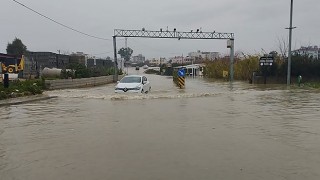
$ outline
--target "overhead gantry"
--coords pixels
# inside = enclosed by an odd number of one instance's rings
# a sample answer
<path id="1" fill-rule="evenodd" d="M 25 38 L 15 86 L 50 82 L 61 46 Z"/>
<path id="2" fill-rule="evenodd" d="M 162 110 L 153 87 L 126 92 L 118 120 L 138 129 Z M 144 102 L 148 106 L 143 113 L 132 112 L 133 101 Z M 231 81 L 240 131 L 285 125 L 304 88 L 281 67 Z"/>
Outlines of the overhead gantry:
<path id="1" fill-rule="evenodd" d="M 213 39 L 228 40 L 227 47 L 230 48 L 230 82 L 234 81 L 233 80 L 233 76 L 234 72 L 233 73 L 234 53 L 234 33 L 228 33 L 214 32 L 216 31 L 210 32 L 202 32 L 201 30 L 197 29 L 196 31 L 184 32 L 176 31 L 176 29 L 172 30 L 174 31 L 164 30 L 160 29 L 159 31 L 155 31 L 145 30 L 145 28 L 142 28 L 142 30 L 129 30 L 115 29 L 114 32 L 113 40 L 114 50 L 114 59 L 115 63 L 114 64 L 116 72 L 115 73 L 114 77 L 114 81 L 118 81 L 118 75 L 117 70 L 118 66 L 117 61 L 117 57 L 116 38 L 119 37 L 123 37 L 128 38 L 132 37 L 147 38 L 164 38 L 179 39 L 177 40 L 184 39 Z"/>

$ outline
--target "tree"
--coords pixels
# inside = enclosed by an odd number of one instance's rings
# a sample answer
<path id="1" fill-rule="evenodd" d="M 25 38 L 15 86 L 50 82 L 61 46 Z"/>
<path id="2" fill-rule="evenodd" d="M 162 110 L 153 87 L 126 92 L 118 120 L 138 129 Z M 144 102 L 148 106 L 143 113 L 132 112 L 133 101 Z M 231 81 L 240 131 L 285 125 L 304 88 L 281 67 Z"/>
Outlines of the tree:
<path id="1" fill-rule="evenodd" d="M 277 44 L 278 42 L 278 46 L 280 53 L 280 57 L 282 60 L 287 58 L 288 50 L 288 40 L 284 38 L 279 38 L 278 36 L 277 42 L 278 40 Z"/>
<path id="2" fill-rule="evenodd" d="M 125 48 L 121 48 L 118 52 L 119 55 L 123 58 L 124 58 L 125 61 L 129 61 L 131 56 L 133 52 L 134 51 L 130 48 L 129 47 Z"/>
<path id="3" fill-rule="evenodd" d="M 15 55 L 16 56 L 20 57 L 26 53 L 27 51 L 27 47 L 23 44 L 21 40 L 17 38 L 15 38 L 12 43 L 8 43 L 7 46 L 7 54 Z"/>
<path id="4" fill-rule="evenodd" d="M 75 78 L 88 78 L 92 76 L 92 74 L 91 70 L 87 68 L 84 64 L 77 63 L 75 64 L 71 64 L 67 66 L 67 69 L 71 69 L 75 72 L 74 73 Z"/>

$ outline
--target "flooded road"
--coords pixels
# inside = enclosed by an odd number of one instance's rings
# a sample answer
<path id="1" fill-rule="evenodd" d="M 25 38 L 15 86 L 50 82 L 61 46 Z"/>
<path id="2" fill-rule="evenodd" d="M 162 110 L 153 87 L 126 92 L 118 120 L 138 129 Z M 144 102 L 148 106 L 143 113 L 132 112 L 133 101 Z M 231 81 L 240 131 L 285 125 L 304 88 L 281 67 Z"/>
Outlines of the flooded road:
<path id="1" fill-rule="evenodd" d="M 27 104 L 4 107 L 0 107 L 0 180 L 100 180 L 185 180 L 206 179 L 281 180 L 316 180 L 320 178 L 320 92 L 316 90 L 296 89 L 288 89 L 284 86 L 258 86 L 240 82 L 234 83 L 231 90 L 228 82 L 214 82 L 201 78 L 186 78 L 186 89 L 180 90 L 172 83 L 172 78 L 147 74 L 152 86 L 151 92 L 145 95 L 129 94 L 114 94 L 114 84 L 90 88 L 49 91 L 44 93 L 50 96 L 57 96 L 57 98 Z"/>

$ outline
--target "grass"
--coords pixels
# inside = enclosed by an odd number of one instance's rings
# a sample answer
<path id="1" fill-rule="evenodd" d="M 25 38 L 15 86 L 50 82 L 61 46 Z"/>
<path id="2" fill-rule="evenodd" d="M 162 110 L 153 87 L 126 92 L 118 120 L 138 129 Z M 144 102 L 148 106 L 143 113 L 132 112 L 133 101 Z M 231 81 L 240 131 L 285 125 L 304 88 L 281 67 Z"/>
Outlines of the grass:
<path id="1" fill-rule="evenodd" d="M 3 83 L 0 83 L 0 100 L 11 98 L 13 98 L 25 96 L 40 94 L 42 94 L 43 90 L 45 89 L 44 82 L 43 80 L 28 80 L 24 81 L 10 81 L 9 83 L 9 87 L 5 89 Z"/>
<path id="2" fill-rule="evenodd" d="M 320 89 L 320 82 L 309 82 L 307 83 L 303 83 L 305 87 L 308 87 L 313 88 Z"/>

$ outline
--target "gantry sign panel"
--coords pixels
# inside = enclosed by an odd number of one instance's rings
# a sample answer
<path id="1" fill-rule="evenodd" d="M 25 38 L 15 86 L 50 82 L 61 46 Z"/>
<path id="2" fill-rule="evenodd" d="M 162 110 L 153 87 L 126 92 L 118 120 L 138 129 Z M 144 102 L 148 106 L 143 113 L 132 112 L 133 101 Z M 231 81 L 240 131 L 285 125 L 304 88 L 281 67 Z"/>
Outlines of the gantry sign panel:
<path id="1" fill-rule="evenodd" d="M 149 31 L 142 29 L 144 30 L 125 30 L 115 29 L 114 32 L 114 37 L 135 37 L 156 38 L 168 38 L 189 39 L 234 39 L 234 33 L 228 33 L 210 32 L 203 32 L 199 31 L 195 32 L 180 32 L 173 30 L 175 31 Z"/>

